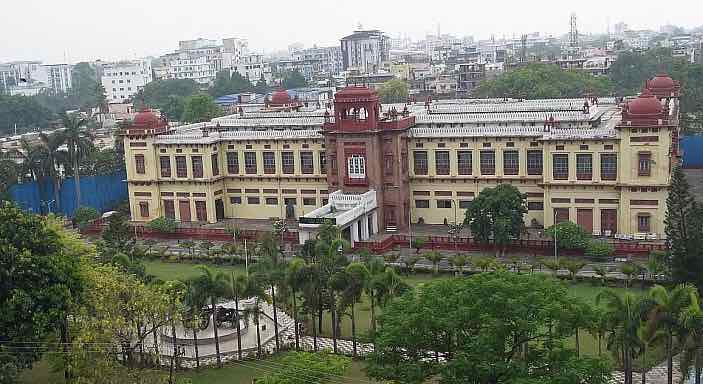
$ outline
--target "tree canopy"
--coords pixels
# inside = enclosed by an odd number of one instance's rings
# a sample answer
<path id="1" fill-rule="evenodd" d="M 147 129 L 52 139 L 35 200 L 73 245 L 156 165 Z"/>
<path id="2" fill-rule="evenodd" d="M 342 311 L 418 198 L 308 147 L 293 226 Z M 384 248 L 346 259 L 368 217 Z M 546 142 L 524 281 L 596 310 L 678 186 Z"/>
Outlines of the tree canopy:
<path id="1" fill-rule="evenodd" d="M 519 237 L 524 225 L 523 218 L 527 211 L 526 195 L 520 193 L 515 186 L 508 184 L 501 184 L 494 188 L 484 188 L 477 198 L 473 200 L 466 211 L 464 223 L 469 227 L 473 236 L 478 240 L 487 244 L 492 238 L 497 245 L 505 245 L 513 239 Z"/>
<path id="2" fill-rule="evenodd" d="M 70 94 L 75 98 L 75 102 L 82 108 L 91 108 L 97 106 L 104 91 L 98 82 L 96 71 L 90 63 L 84 62 L 79 62 L 72 67 L 71 72 L 71 89 Z"/>
<path id="3" fill-rule="evenodd" d="M 288 89 L 298 88 L 305 87 L 308 85 L 307 81 L 303 75 L 298 71 L 288 71 L 283 74 L 283 80 L 282 84 L 283 88 Z"/>
<path id="4" fill-rule="evenodd" d="M 589 307 L 571 295 L 562 283 L 538 276 L 498 272 L 475 275 L 468 278 L 440 280 L 427 283 L 391 302 L 382 313 L 374 352 L 369 359 L 368 373 L 374 378 L 409 383 L 421 383 L 431 378 L 443 383 L 571 383 L 576 382 L 592 384 L 607 383 L 610 376 L 609 367 L 605 360 L 580 357 L 564 342 L 571 336 L 580 313 L 588 313 Z"/>
<path id="5" fill-rule="evenodd" d="M 221 110 L 219 106 L 215 104 L 213 98 L 206 94 L 196 94 L 185 99 L 185 103 L 183 113 L 181 120 L 188 123 L 209 121 L 213 118 L 221 115 Z"/>
<path id="6" fill-rule="evenodd" d="M 133 98 L 136 107 L 139 108 L 145 104 L 147 106 L 157 108 L 163 112 L 170 120 L 180 120 L 184 111 L 185 98 L 195 94 L 199 91 L 199 86 L 195 81 L 188 79 L 167 79 L 153 81 L 145 86 L 141 92 Z"/>
<path id="7" fill-rule="evenodd" d="M 563 70 L 556 65 L 537 63 L 533 63 L 521 68 L 507 72 L 491 80 L 486 80 L 475 90 L 474 95 L 478 97 L 507 97 L 531 99 L 560 98 L 576 98 L 581 97 L 586 93 L 592 93 L 596 95 L 610 95 L 614 89 L 612 82 L 607 77 L 595 77 L 586 71 L 578 70 Z"/>
<path id="8" fill-rule="evenodd" d="M 0 134 L 10 134 L 14 132 L 15 123 L 20 131 L 24 131 L 29 128 L 46 128 L 51 120 L 55 117 L 54 113 L 49 109 L 40 103 L 38 99 L 34 97 L 16 96 L 0 95 Z"/>
<path id="9" fill-rule="evenodd" d="M 406 102 L 408 98 L 409 91 L 407 82 L 400 79 L 394 79 L 386 82 L 382 84 L 380 88 L 378 89 L 378 93 L 382 103 L 397 103 Z"/>
<path id="10" fill-rule="evenodd" d="M 250 81 L 237 72 L 231 72 L 228 68 L 217 73 L 214 83 L 209 92 L 214 97 L 219 97 L 225 95 L 239 93 L 252 90 L 252 85 Z"/>

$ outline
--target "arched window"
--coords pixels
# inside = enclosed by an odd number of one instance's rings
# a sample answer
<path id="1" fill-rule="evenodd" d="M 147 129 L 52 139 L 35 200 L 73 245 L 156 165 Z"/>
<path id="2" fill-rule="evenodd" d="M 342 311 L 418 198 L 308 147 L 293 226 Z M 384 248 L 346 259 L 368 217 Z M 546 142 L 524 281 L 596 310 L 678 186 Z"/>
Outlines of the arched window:
<path id="1" fill-rule="evenodd" d="M 354 154 L 349 157 L 347 161 L 348 163 L 348 177 L 354 179 L 361 179 L 365 178 L 365 159 L 362 155 Z"/>

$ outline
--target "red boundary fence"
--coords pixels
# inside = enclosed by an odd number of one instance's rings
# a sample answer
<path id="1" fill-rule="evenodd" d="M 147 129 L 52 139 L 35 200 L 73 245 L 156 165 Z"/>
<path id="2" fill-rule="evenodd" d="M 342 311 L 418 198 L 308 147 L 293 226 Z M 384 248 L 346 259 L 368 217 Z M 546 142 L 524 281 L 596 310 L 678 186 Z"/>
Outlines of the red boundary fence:
<path id="1" fill-rule="evenodd" d="M 135 233 L 139 238 L 170 239 L 186 239 L 220 241 L 231 241 L 233 236 L 221 228 L 177 228 L 173 233 L 163 233 L 141 225 L 134 225 Z M 434 250 L 484 251 L 496 249 L 491 245 L 485 245 L 466 237 L 459 238 L 456 242 L 449 236 L 418 236 L 412 238 L 422 238 L 425 242 L 421 249 Z M 375 254 L 381 254 L 392 250 L 397 246 L 405 247 L 410 244 L 411 236 L 395 234 L 376 241 L 356 242 L 354 246 L 355 250 L 366 249 Z M 646 256 L 652 251 L 666 251 L 666 245 L 661 243 L 619 241 L 613 243 L 616 255 L 633 255 Z M 528 252 L 541 253 L 552 251 L 554 243 L 549 240 L 521 240 L 513 240 L 505 249 L 509 252 Z M 99 235 L 106 224 L 106 219 L 98 219 L 82 230 L 83 234 Z M 251 230 L 241 230 L 237 239 L 257 240 L 265 231 Z M 284 242 L 299 243 L 298 232 L 289 231 L 284 233 Z M 566 250 L 559 250 L 562 255 L 582 255 L 582 251 Z"/>

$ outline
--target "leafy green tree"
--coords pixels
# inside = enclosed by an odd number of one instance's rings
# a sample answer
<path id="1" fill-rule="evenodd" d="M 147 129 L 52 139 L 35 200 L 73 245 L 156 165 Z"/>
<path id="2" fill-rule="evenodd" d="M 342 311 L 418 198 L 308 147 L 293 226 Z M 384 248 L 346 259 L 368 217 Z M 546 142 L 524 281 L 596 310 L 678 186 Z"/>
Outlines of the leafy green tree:
<path id="1" fill-rule="evenodd" d="M 667 199 L 667 208 L 665 220 L 665 230 L 670 256 L 670 266 L 672 277 L 678 283 L 691 283 L 697 286 L 699 290 L 703 289 L 703 209 L 694 199 L 689 190 L 689 185 L 680 167 L 675 167 L 672 172 L 671 185 Z"/>
<path id="2" fill-rule="evenodd" d="M 348 281 L 342 295 L 344 305 L 350 306 L 350 314 L 352 329 L 353 357 L 357 357 L 357 342 L 356 327 L 355 304 L 360 302 L 365 287 L 369 278 L 369 273 L 366 267 L 363 263 L 350 263 L 345 269 L 345 273 L 348 278 Z"/>
<path id="3" fill-rule="evenodd" d="M 433 272 L 436 276 L 438 274 L 439 264 L 444 258 L 444 256 L 438 251 L 431 251 L 424 254 L 424 258 L 431 262 L 433 265 Z"/>
<path id="4" fill-rule="evenodd" d="M 415 265 L 421 260 L 421 256 L 417 254 L 412 254 L 414 255 L 408 255 L 404 258 L 403 259 L 403 264 L 405 265 L 406 273 L 414 273 L 415 271 Z"/>
<path id="5" fill-rule="evenodd" d="M 682 331 L 680 337 L 683 341 L 682 346 L 682 351 L 679 358 L 680 369 L 685 379 L 690 380 L 692 375 L 695 383 L 700 384 L 703 367 L 703 310 L 698 299 L 686 308 L 681 315 L 680 319 L 682 327 Z"/>
<path id="6" fill-rule="evenodd" d="M 80 62 L 72 66 L 71 73 L 71 94 L 75 97 L 77 102 L 83 110 L 85 109 L 98 106 L 99 91 L 96 71 L 90 63 L 84 62 Z"/>
<path id="7" fill-rule="evenodd" d="M 217 73 L 213 86 L 210 88 L 209 93 L 216 98 L 221 96 L 249 91 L 252 89 L 251 82 L 236 71 L 232 72 L 228 69 L 224 69 Z"/>
<path id="8" fill-rule="evenodd" d="M 544 231 L 548 236 L 554 239 L 556 231 L 557 244 L 559 248 L 566 249 L 583 249 L 588 242 L 589 236 L 582 227 L 570 221 L 565 221 L 549 227 Z"/>
<path id="9" fill-rule="evenodd" d="M 515 70 L 509 71 L 491 80 L 484 81 L 474 92 L 474 96 L 485 97 L 507 97 L 533 99 L 558 98 L 580 98 L 586 93 L 592 93 L 596 95 L 610 95 L 613 90 L 613 84 L 608 78 L 591 76 L 587 71 L 577 70 L 563 70 L 557 66 L 551 64 L 533 63 Z"/>
<path id="10" fill-rule="evenodd" d="M 263 73 L 261 76 L 254 87 L 253 91 L 258 94 L 265 94 L 269 91 L 269 87 L 263 75 Z"/>
<path id="11" fill-rule="evenodd" d="M 649 295 L 653 303 L 653 307 L 649 315 L 649 320 L 658 328 L 666 333 L 667 339 L 666 349 L 667 355 L 667 380 L 669 384 L 673 384 L 673 357 L 674 353 L 673 346 L 674 337 L 681 333 L 682 327 L 680 320 L 683 313 L 692 303 L 697 303 L 698 300 L 696 288 L 692 285 L 686 284 L 680 284 L 669 290 L 662 286 L 656 285 L 650 289 Z"/>
<path id="12" fill-rule="evenodd" d="M 194 81 L 190 79 L 164 79 L 150 82 L 132 99 L 136 108 L 154 107 L 165 113 L 170 120 L 178 120 L 182 117 L 185 99 L 199 92 L 199 85 Z"/>
<path id="13" fill-rule="evenodd" d="M 62 339 L 67 339 L 68 329 L 66 325 L 68 312 L 78 296 L 82 293 L 83 283 L 79 273 L 79 259 L 81 255 L 62 244 L 62 239 L 57 230 L 51 227 L 46 219 L 32 214 L 25 214 L 18 207 L 5 202 L 0 208 L 0 309 L 0 383 L 14 383 L 17 373 L 41 358 L 41 348 L 26 348 L 27 345 L 40 345 L 57 336 L 56 331 L 61 330 Z"/>
<path id="14" fill-rule="evenodd" d="M 378 93 L 382 103 L 400 103 L 408 101 L 409 90 L 407 82 L 403 80 L 399 79 L 394 79 L 386 82 L 382 84 L 378 90 Z"/>
<path id="15" fill-rule="evenodd" d="M 276 351 L 280 350 L 280 342 L 278 328 L 278 318 L 276 302 L 278 286 L 285 282 L 285 266 L 282 259 L 283 255 L 278 238 L 269 232 L 264 235 L 260 241 L 259 245 L 262 258 L 258 259 L 255 269 L 263 279 L 265 279 L 271 290 L 271 294 L 273 313 L 273 318 L 276 347 Z"/>
<path id="16" fill-rule="evenodd" d="M 80 177 L 79 163 L 81 159 L 87 157 L 93 147 L 93 135 L 85 127 L 88 121 L 80 115 L 75 113 L 69 115 L 65 113 L 61 115 L 62 122 L 65 128 L 63 132 L 63 138 L 68 148 L 68 156 L 71 163 L 74 179 L 76 191 L 76 205 L 78 208 L 81 204 Z"/>
<path id="17" fill-rule="evenodd" d="M 378 332 L 375 338 L 376 350 L 367 359 L 367 371 L 372 378 L 407 383 L 422 383 L 429 380 L 447 383 L 557 383 L 578 382 L 595 384 L 607 383 L 610 377 L 610 370 L 605 360 L 577 356 L 574 350 L 564 346 L 564 341 L 573 334 L 575 312 L 583 309 L 573 304 L 574 300 L 562 283 L 536 276 L 498 272 L 474 275 L 463 279 L 436 280 L 422 285 L 390 302 L 383 311 Z M 528 351 L 525 359 L 521 357 L 526 346 Z"/>
<path id="18" fill-rule="evenodd" d="M 182 119 L 185 122 L 191 123 L 208 121 L 215 117 L 221 115 L 221 109 L 215 104 L 213 99 L 209 95 L 203 94 L 199 94 L 188 97 L 185 101 L 185 104 Z"/>
<path id="19" fill-rule="evenodd" d="M 502 184 L 493 188 L 484 188 L 466 211 L 464 222 L 470 229 L 474 237 L 480 242 L 487 244 L 492 238 L 497 247 L 496 252 L 503 248 L 514 238 L 519 238 L 524 226 L 523 217 L 527 212 L 526 195 L 520 193 L 515 186 L 508 184 Z"/>
<path id="20" fill-rule="evenodd" d="M 289 71 L 283 74 L 283 78 L 282 87 L 285 89 L 289 89 L 300 88 L 308 86 L 307 80 L 305 78 L 299 71 Z"/>
<path id="21" fill-rule="evenodd" d="M 297 303 L 297 296 L 305 284 L 305 260 L 301 258 L 294 258 L 287 264 L 285 279 L 286 285 L 291 289 L 292 305 L 292 313 L 294 322 L 295 348 L 298 351 L 300 347 L 299 338 L 300 340 L 299 329 L 299 313 L 299 309 Z"/>
<path id="22" fill-rule="evenodd" d="M 135 244 L 133 229 L 131 227 L 126 216 L 120 212 L 116 212 L 107 219 L 108 224 L 102 234 L 102 239 L 107 247 L 107 248 L 127 254 L 131 254 Z"/>
<path id="23" fill-rule="evenodd" d="M 37 101 L 37 98 L 21 96 L 12 96 L 0 94 L 0 134 L 6 135 L 9 134 L 14 134 L 14 127 L 17 126 L 19 132 L 23 132 L 30 129 L 43 128 L 47 128 L 50 122 L 55 116 L 53 112 Z"/>
<path id="24" fill-rule="evenodd" d="M 566 269 L 569 273 L 571 278 L 575 283 L 577 273 L 587 264 L 582 261 L 574 259 L 561 259 L 560 262 L 560 267 Z"/>
<path id="25" fill-rule="evenodd" d="M 280 368 L 275 369 L 275 372 L 266 374 L 266 375 L 255 379 L 256 384 L 305 384 L 309 383 L 318 384 L 322 384 L 337 381 L 339 377 L 347 371 L 351 365 L 351 358 L 327 353 L 291 352 L 284 355 L 280 360 Z"/>
<path id="26" fill-rule="evenodd" d="M 455 268 L 456 268 L 458 272 L 458 276 L 463 276 L 463 271 L 468 262 L 468 259 L 466 255 L 460 255 L 455 255 L 449 259 L 449 263 Z"/>
<path id="27" fill-rule="evenodd" d="M 247 298 L 251 290 L 251 283 L 246 275 L 236 275 L 231 273 L 226 283 L 226 297 L 235 301 L 236 326 L 237 330 L 237 347 L 238 359 L 241 360 L 242 356 L 241 327 L 240 320 L 240 305 L 239 307 L 240 300 Z"/>

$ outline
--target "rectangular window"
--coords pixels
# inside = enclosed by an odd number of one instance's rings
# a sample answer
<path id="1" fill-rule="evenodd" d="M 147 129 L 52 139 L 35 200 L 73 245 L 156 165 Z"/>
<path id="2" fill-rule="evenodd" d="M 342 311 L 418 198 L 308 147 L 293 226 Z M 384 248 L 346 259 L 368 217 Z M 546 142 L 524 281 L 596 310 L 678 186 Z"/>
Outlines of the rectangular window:
<path id="1" fill-rule="evenodd" d="M 228 199 L 230 200 L 230 204 L 241 204 L 242 202 L 242 198 L 239 196 L 232 196 Z"/>
<path id="2" fill-rule="evenodd" d="M 149 217 L 149 206 L 148 202 L 141 201 L 143 202 L 139 202 L 140 215 L 142 218 L 146 218 Z"/>
<path id="3" fill-rule="evenodd" d="M 640 152 L 638 155 L 638 176 L 651 176 L 651 153 L 644 152 Z"/>
<path id="4" fill-rule="evenodd" d="M 414 171 L 415 175 L 427 175 L 428 171 L 427 151 L 413 151 L 414 163 Z"/>
<path id="5" fill-rule="evenodd" d="M 638 226 L 638 232 L 648 233 L 651 231 L 650 222 L 650 215 L 642 214 L 637 216 Z"/>
<path id="6" fill-rule="evenodd" d="M 244 154 L 245 170 L 246 174 L 256 174 L 257 172 L 257 165 L 256 152 L 244 152 Z"/>
<path id="7" fill-rule="evenodd" d="M 616 180 L 617 176 L 617 154 L 601 154 L 600 158 L 601 164 L 600 163 L 601 171 L 601 180 Z"/>
<path id="8" fill-rule="evenodd" d="M 330 171 L 332 175 L 337 175 L 338 171 L 337 169 L 337 165 L 336 156 L 334 155 L 330 155 L 329 157 Z"/>
<path id="9" fill-rule="evenodd" d="M 384 175 L 388 176 L 392 176 L 393 175 L 394 165 L 394 159 L 392 154 L 387 154 L 385 155 L 384 156 Z"/>
<path id="10" fill-rule="evenodd" d="M 294 172 L 294 153 L 292 152 L 287 151 L 285 152 L 281 152 L 282 164 L 282 172 L 285 174 L 293 174 Z"/>
<path id="11" fill-rule="evenodd" d="M 576 171 L 578 180 L 592 180 L 592 154 L 576 154 Z"/>
<path id="12" fill-rule="evenodd" d="M 437 175 L 449 175 L 450 167 L 449 151 L 435 151 L 435 166 Z"/>
<path id="13" fill-rule="evenodd" d="M 160 156 L 160 171 L 161 177 L 167 178 L 171 178 L 171 173 L 170 156 Z"/>
<path id="14" fill-rule="evenodd" d="M 275 165 L 275 154 L 276 153 L 267 151 L 262 153 L 264 172 L 266 174 L 273 174 L 276 172 Z"/>
<path id="15" fill-rule="evenodd" d="M 247 204 L 252 205 L 259 205 L 260 203 L 260 198 L 258 197 L 247 197 Z"/>
<path id="16" fill-rule="evenodd" d="M 326 174 L 326 155 L 324 151 L 320 151 L 322 152 L 319 152 L 320 172 L 322 174 Z"/>
<path id="17" fill-rule="evenodd" d="M 203 176 L 203 168 L 202 157 L 200 156 L 191 156 L 192 170 L 193 178 L 202 178 Z"/>
<path id="18" fill-rule="evenodd" d="M 451 208 L 452 204 L 451 200 L 441 199 L 443 200 L 437 200 L 436 203 L 437 208 Z"/>
<path id="19" fill-rule="evenodd" d="M 212 175 L 214 176 L 218 176 L 219 174 L 219 163 L 218 154 L 216 153 L 211 155 L 211 161 Z"/>
<path id="20" fill-rule="evenodd" d="M 287 206 L 296 206 L 297 204 L 297 198 L 293 197 L 291 198 L 284 198 L 284 205 Z"/>
<path id="21" fill-rule="evenodd" d="M 176 165 L 176 173 L 177 177 L 182 178 L 186 178 L 187 176 L 187 168 L 186 157 L 184 156 L 177 156 L 175 157 Z"/>
<path id="22" fill-rule="evenodd" d="M 504 175 L 518 175 L 519 171 L 519 151 L 503 151 L 503 157 Z"/>
<path id="23" fill-rule="evenodd" d="M 135 170 L 137 174 L 145 174 L 145 160 L 144 155 L 139 154 L 134 156 L 135 164 Z"/>
<path id="24" fill-rule="evenodd" d="M 239 172 L 239 162 L 238 153 L 236 152 L 227 152 L 226 156 L 227 160 L 227 169 L 229 174 L 238 174 Z"/>
<path id="25" fill-rule="evenodd" d="M 459 203 L 459 208 L 462 209 L 468 209 L 470 206 L 472 202 L 472 200 L 460 200 Z"/>
<path id="26" fill-rule="evenodd" d="M 303 198 L 303 205 L 308 206 L 315 206 L 316 204 L 316 198 Z"/>
<path id="27" fill-rule="evenodd" d="M 266 204 L 269 205 L 278 205 L 278 199 L 275 197 L 266 197 L 265 200 Z"/>
<path id="28" fill-rule="evenodd" d="M 527 171 L 528 175 L 542 175 L 543 171 L 543 154 L 541 150 L 527 150 Z"/>
<path id="29" fill-rule="evenodd" d="M 196 217 L 197 221 L 201 221 L 202 222 L 207 221 L 207 214 L 206 201 L 195 201 Z"/>
<path id="30" fill-rule="evenodd" d="M 480 170 L 482 175 L 495 175 L 495 155 L 494 151 L 480 151 Z"/>
<path id="31" fill-rule="evenodd" d="M 415 204 L 416 208 L 428 208 L 430 207 L 429 200 L 415 200 Z"/>
<path id="32" fill-rule="evenodd" d="M 457 152 L 458 172 L 459 175 L 472 175 L 472 152 L 463 150 Z"/>
<path id="33" fill-rule="evenodd" d="M 544 203 L 542 202 L 528 202 L 528 210 L 531 211 L 543 211 L 544 209 Z"/>
<path id="34" fill-rule="evenodd" d="M 300 152 L 301 172 L 304 174 L 314 174 L 314 161 L 313 152 L 307 151 Z"/>
<path id="35" fill-rule="evenodd" d="M 569 176 L 569 163 L 568 154 L 553 154 L 553 178 L 556 180 L 567 180 Z"/>
<path id="36" fill-rule="evenodd" d="M 163 200 L 164 210 L 164 216 L 169 219 L 175 220 L 175 205 L 173 200 Z"/>

